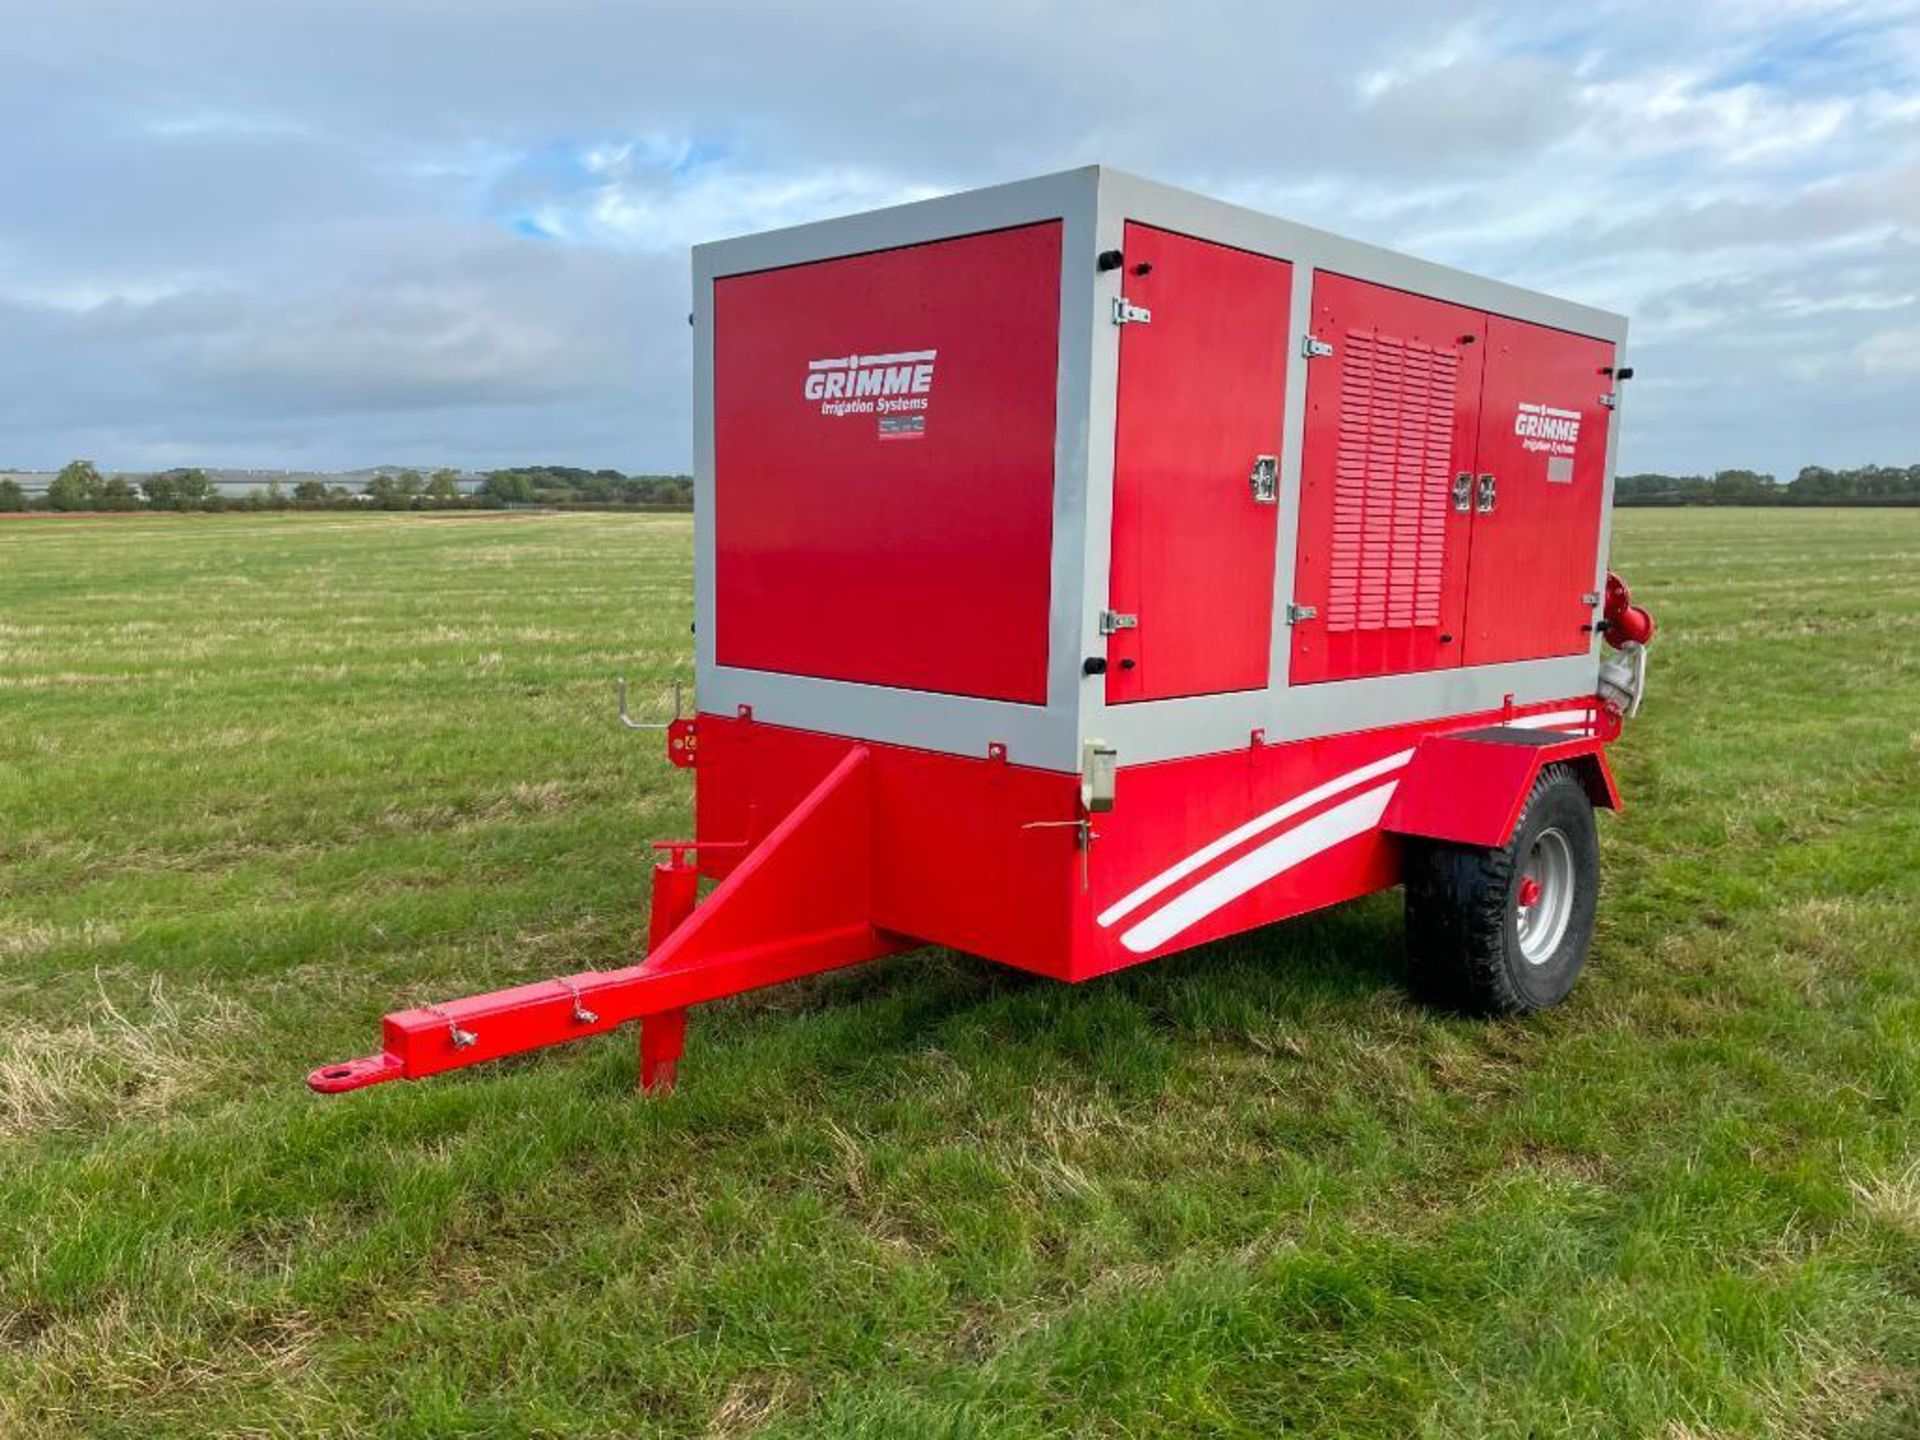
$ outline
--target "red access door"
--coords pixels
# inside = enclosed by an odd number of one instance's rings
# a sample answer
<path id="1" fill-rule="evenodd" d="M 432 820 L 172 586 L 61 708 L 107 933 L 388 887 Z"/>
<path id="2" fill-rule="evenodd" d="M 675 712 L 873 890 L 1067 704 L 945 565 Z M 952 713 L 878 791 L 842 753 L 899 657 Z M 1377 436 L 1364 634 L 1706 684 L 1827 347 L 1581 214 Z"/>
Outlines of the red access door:
<path id="1" fill-rule="evenodd" d="M 1488 319 L 1475 476 L 1475 509 L 1467 590 L 1465 664 L 1477 665 L 1584 653 L 1590 644 L 1598 544 L 1604 486 L 1609 413 L 1599 396 L 1611 391 L 1612 344 L 1496 316 Z"/>
<path id="2" fill-rule="evenodd" d="M 1120 340 L 1109 605 L 1121 625 L 1108 640 L 1107 703 L 1120 703 L 1262 688 L 1269 680 L 1277 505 L 1265 478 L 1271 470 L 1276 488 L 1283 421 L 1291 264 L 1130 222 L 1124 227 L 1125 299 L 1149 315 L 1124 324 Z"/>
<path id="3" fill-rule="evenodd" d="M 1472 521 L 1460 483 L 1474 465 L 1485 317 L 1481 312 L 1325 272 L 1314 278 L 1312 331 L 1333 353 L 1309 361 L 1294 602 L 1314 614 L 1301 616 L 1292 627 L 1290 683 L 1298 685 L 1460 666 Z"/>
<path id="4" fill-rule="evenodd" d="M 1040 705 L 1046 700 L 1054 482 L 1062 223 L 1049 222 L 720 278 L 713 289 L 717 658 L 721 665 Z"/>

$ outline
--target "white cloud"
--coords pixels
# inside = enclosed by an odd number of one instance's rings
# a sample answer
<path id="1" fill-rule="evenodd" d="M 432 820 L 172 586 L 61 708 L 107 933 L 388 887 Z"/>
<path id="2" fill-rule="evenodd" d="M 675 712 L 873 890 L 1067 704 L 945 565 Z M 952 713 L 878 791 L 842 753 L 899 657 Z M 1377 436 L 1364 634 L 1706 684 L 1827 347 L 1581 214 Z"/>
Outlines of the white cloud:
<path id="1" fill-rule="evenodd" d="M 1920 9 L 1912 1 L 1596 0 L 1577 9 L 1504 1 L 1361 0 L 1345 7 L 1218 3 L 1180 8 L 992 0 L 952 9 L 840 0 L 830 13 L 763 0 L 712 0 L 701 6 L 358 0 L 266 9 L 242 0 L 108 0 L 84 7 L 0 0 L 0 84 L 14 123 L 0 186 L 0 421 L 9 463 L 55 464 L 84 449 L 111 466 L 167 458 L 349 464 L 374 459 L 568 460 L 654 468 L 687 463 L 687 244 L 1098 160 L 1631 314 L 1638 371 L 1622 455 L 1629 469 L 1920 459 L 1912 415 L 1915 295 L 1920 295 Z"/>
<path id="2" fill-rule="evenodd" d="M 1898 330 L 1881 330 L 1863 339 L 1856 348 L 1855 357 L 1862 371 L 1874 377 L 1920 377 L 1920 327 Z"/>
<path id="3" fill-rule="evenodd" d="M 774 171 L 718 159 L 703 160 L 693 142 L 655 140 L 597 143 L 584 147 L 572 157 L 577 171 L 540 185 L 508 164 L 496 182 L 504 213 L 545 238 L 677 253 L 700 241 L 886 206 L 942 193 L 937 187 L 850 166 Z"/>
<path id="4" fill-rule="evenodd" d="M 1395 90 L 1403 90 L 1431 77 L 1460 69 L 1470 62 L 1485 59 L 1485 53 L 1470 28 L 1462 26 L 1435 40 L 1363 72 L 1355 85 L 1360 99 L 1367 104 L 1376 103 Z"/>
<path id="5" fill-rule="evenodd" d="M 140 122 L 139 127 L 147 135 L 166 140 L 190 140 L 206 137 L 249 137 L 270 138 L 312 134 L 309 127 L 289 120 L 262 113 L 244 113 L 201 108 L 169 112 Z"/>

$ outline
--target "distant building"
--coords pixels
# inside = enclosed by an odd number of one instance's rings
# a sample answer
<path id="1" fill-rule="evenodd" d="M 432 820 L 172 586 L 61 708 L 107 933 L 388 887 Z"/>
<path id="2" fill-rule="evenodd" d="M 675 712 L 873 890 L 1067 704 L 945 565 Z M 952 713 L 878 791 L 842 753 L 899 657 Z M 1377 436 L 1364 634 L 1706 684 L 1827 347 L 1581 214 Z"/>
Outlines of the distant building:
<path id="1" fill-rule="evenodd" d="M 30 498 L 44 494 L 48 486 L 57 472 L 42 472 L 7 470 L 0 470 L 0 480 L 11 480 L 17 483 Z"/>
<path id="2" fill-rule="evenodd" d="M 410 470 L 427 480 L 437 467 L 379 466 L 343 472 L 324 472 L 301 470 L 206 468 L 205 473 L 222 494 L 239 498 L 266 492 L 276 481 L 290 498 L 295 486 L 305 481 L 318 481 L 330 487 L 339 487 L 355 493 L 362 492 L 380 475 L 397 476 Z M 458 471 L 456 475 L 456 488 L 462 495 L 476 493 L 486 479 L 484 472 Z M 138 480 L 140 476 L 130 474 L 128 478 Z"/>

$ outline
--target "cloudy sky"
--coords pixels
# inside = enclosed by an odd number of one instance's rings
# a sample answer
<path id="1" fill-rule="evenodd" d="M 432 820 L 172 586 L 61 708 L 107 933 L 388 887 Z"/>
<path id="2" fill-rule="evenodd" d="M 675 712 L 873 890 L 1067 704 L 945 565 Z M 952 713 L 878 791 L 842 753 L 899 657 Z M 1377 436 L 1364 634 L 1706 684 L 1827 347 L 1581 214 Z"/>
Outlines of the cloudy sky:
<path id="1" fill-rule="evenodd" d="M 557 462 L 668 470 L 688 465 L 688 244 L 1097 160 L 1632 315 L 1635 365 L 1621 464 L 1629 470 L 1920 462 L 1920 1 L 1588 0 L 1581 4 L 1277 3 L 1149 5 L 983 0 L 954 5 L 577 0 L 0 0 L 0 467 L 51 467 L 82 454 L 107 466 Z"/>

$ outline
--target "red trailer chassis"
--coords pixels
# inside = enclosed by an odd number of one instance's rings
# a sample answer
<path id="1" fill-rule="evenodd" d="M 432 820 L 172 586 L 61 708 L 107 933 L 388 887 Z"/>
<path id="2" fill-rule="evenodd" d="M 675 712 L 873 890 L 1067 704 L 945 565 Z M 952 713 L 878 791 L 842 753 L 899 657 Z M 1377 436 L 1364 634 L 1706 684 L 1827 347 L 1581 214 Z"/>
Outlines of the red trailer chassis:
<path id="1" fill-rule="evenodd" d="M 1336 753 L 1341 770 L 1307 787 L 1288 777 L 1324 773 L 1328 757 L 1284 756 L 1284 747 L 1251 747 L 1248 754 L 1174 763 L 1149 782 L 1170 793 L 1215 783 L 1196 768 L 1211 765 L 1267 773 L 1250 787 L 1286 798 L 1206 839 L 1189 825 L 1173 847 L 1163 837 L 1179 820 L 1144 797 L 1140 810 L 1087 827 L 1072 813 L 1078 798 L 1045 774 L 1017 774 L 1001 760 L 961 761 L 857 741 L 822 747 L 821 737 L 705 715 L 696 723 L 724 735 L 746 785 L 703 806 L 749 826 L 747 815 L 770 776 L 820 776 L 761 838 L 656 842 L 647 959 L 627 968 L 579 973 L 387 1015 L 381 1053 L 313 1070 L 310 1088 L 331 1094 L 394 1079 L 414 1079 L 640 1023 L 640 1083 L 651 1092 L 675 1084 L 688 1007 L 923 946 L 919 932 L 950 934 L 954 916 L 974 915 L 969 950 L 1073 982 L 1222 935 L 1344 901 L 1395 883 L 1402 842 L 1411 837 L 1496 847 L 1508 838 L 1534 780 L 1547 765 L 1573 765 L 1596 806 L 1617 810 L 1620 802 L 1604 748 L 1619 732 L 1618 713 L 1587 698 L 1542 710 L 1498 712 L 1419 732 L 1394 729 L 1354 738 L 1380 758 L 1351 767 Z M 885 857 L 911 845 L 929 764 L 953 773 L 932 785 L 954 804 L 938 818 L 949 825 L 934 871 L 903 873 Z M 1177 930 L 1185 911 L 1140 935 L 1142 925 L 1209 888 L 1234 892 Z M 1066 870 L 1089 875 L 1080 902 L 1050 913 L 1042 899 Z M 704 902 L 695 904 L 701 875 L 722 877 Z M 694 722 L 677 730 L 674 754 L 686 753 Z"/>
<path id="2" fill-rule="evenodd" d="M 695 715 L 668 727 L 668 758 L 696 773 L 695 839 L 660 843 L 645 959 L 387 1015 L 380 1053 L 314 1070 L 309 1085 L 326 1094 L 458 1068 L 638 1023 L 643 1086 L 673 1084 L 691 1006 L 925 945 L 947 946 L 1071 983 L 1405 882 L 1414 979 L 1472 1008 L 1514 1012 L 1557 1002 L 1584 963 L 1598 878 L 1595 811 L 1620 805 L 1605 750 L 1638 704 L 1652 624 L 1605 568 L 1624 320 L 1096 168 L 695 250 Z"/>

